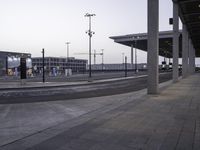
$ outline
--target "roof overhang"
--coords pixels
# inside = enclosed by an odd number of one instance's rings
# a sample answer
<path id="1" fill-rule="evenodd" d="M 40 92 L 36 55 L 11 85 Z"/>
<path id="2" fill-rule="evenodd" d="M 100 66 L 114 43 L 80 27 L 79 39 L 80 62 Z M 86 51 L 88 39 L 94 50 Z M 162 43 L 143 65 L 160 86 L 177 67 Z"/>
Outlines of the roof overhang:
<path id="1" fill-rule="evenodd" d="M 147 33 L 142 33 L 138 34 L 132 34 L 120 36 L 115 36 L 109 37 L 114 40 L 114 42 L 131 47 L 133 46 L 135 48 L 145 51 L 147 51 Z M 165 57 L 172 58 L 172 47 L 173 31 L 161 31 L 163 32 L 159 32 L 159 55 Z M 182 47 L 182 43 L 181 45 L 182 37 L 181 32 L 180 30 L 179 43 L 179 55 L 181 58 Z"/>
<path id="2" fill-rule="evenodd" d="M 192 42 L 196 51 L 196 56 L 200 57 L 200 0 L 172 0 L 173 2 L 178 4 L 179 8 L 179 15 L 182 21 L 186 26 L 189 33 L 189 35 L 192 40 Z"/>

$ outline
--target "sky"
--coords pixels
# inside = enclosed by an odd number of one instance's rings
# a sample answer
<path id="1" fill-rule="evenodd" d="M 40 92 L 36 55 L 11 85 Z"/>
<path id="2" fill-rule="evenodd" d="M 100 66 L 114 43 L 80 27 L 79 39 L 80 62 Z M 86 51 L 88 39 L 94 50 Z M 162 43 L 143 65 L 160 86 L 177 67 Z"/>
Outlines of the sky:
<path id="1" fill-rule="evenodd" d="M 88 55 L 77 55 L 77 53 L 88 53 L 88 35 L 85 33 L 88 29 L 88 18 L 83 16 L 87 13 L 93 13 L 97 15 L 92 18 L 92 29 L 95 33 L 92 38 L 92 50 L 99 52 L 104 48 L 104 63 L 122 63 L 122 52 L 128 57 L 128 62 L 130 62 L 130 47 L 124 46 L 116 43 L 108 37 L 113 36 L 147 32 L 147 0 L 0 0 L 0 51 L 7 51 L 31 53 L 34 58 L 42 55 L 41 52 L 42 48 L 45 48 L 45 55 L 47 56 L 66 57 L 67 53 L 66 42 L 70 42 L 69 49 L 70 57 L 74 57 L 84 59 L 88 59 Z M 172 0 L 160 0 L 160 10 L 159 23 L 160 21 L 159 29 L 160 31 L 171 30 L 172 26 L 168 23 L 169 18 L 172 17 Z M 146 52 L 138 51 L 138 62 L 141 63 L 146 62 Z M 101 63 L 101 56 L 97 56 L 97 63 Z"/>

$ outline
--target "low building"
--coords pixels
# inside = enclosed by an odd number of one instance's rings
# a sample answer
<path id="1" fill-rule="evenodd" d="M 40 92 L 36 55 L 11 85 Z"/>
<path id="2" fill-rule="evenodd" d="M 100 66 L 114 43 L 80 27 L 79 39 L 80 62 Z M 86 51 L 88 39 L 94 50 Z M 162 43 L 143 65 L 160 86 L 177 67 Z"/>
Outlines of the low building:
<path id="1" fill-rule="evenodd" d="M 66 58 L 58 57 L 45 57 L 44 59 L 45 73 L 50 75 L 65 74 L 66 70 L 69 69 L 74 73 L 82 73 L 86 71 L 87 65 L 87 60 L 81 59 L 76 59 L 73 57 Z M 42 73 L 43 63 L 43 58 L 41 57 L 33 57 L 32 59 L 32 63 L 34 71 L 34 72 L 39 74 Z"/>
<path id="2" fill-rule="evenodd" d="M 31 74 L 32 73 L 32 69 L 31 54 L 29 53 L 22 53 L 14 52 L 0 51 L 0 76 L 6 76 L 4 75 L 15 76 L 19 76 L 20 70 L 20 58 L 26 58 L 27 74 Z"/>
<path id="3" fill-rule="evenodd" d="M 112 70 L 110 71 L 115 70 L 124 70 L 125 68 L 125 64 L 119 63 L 121 64 L 102 64 L 104 65 L 100 64 L 95 64 L 94 66 L 94 64 L 90 67 L 92 67 L 92 70 L 106 70 L 104 71 L 108 70 Z M 148 69 L 147 68 L 147 64 L 145 63 L 139 63 L 141 64 L 137 64 L 137 69 L 142 70 Z M 133 66 L 129 63 L 127 63 L 127 69 L 131 70 L 132 69 L 134 70 L 136 66 L 135 65 L 134 63 Z"/>

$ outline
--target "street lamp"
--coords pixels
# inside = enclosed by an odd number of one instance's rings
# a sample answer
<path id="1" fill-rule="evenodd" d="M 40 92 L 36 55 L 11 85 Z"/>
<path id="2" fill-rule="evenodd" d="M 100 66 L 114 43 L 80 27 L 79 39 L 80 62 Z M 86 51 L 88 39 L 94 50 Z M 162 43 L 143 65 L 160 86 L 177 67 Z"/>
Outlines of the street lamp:
<path id="1" fill-rule="evenodd" d="M 70 42 L 66 42 L 65 44 L 67 45 L 67 60 L 69 57 L 69 46 Z"/>
<path id="2" fill-rule="evenodd" d="M 86 17 L 90 18 L 89 19 L 89 29 L 90 30 L 86 31 L 86 35 L 87 33 L 89 37 L 89 76 L 91 79 L 91 39 L 93 34 L 95 34 L 95 32 L 91 31 L 91 17 L 95 16 L 97 15 L 93 14 L 86 13 L 85 16 Z"/>
<path id="3" fill-rule="evenodd" d="M 42 52 L 42 62 L 43 76 L 43 83 L 45 83 L 45 51 L 43 47 Z"/>

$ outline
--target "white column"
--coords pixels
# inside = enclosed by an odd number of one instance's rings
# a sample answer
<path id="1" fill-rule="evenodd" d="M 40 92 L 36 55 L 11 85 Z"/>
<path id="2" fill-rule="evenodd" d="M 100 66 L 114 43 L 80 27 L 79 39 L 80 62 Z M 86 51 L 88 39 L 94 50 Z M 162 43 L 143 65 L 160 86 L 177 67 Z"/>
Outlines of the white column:
<path id="1" fill-rule="evenodd" d="M 131 69 L 133 69 L 133 43 L 131 46 Z"/>
<path id="2" fill-rule="evenodd" d="M 148 77 L 147 90 L 148 94 L 158 94 L 159 90 L 158 89 L 159 80 L 158 75 L 158 48 L 159 50 L 158 41 L 159 23 L 159 0 L 148 0 L 148 48 L 147 59 L 148 73 Z"/>
<path id="3" fill-rule="evenodd" d="M 186 78 L 187 77 L 188 69 L 188 35 L 187 31 L 186 26 L 187 25 L 183 24 L 183 28 L 182 35 L 183 38 L 182 43 L 183 41 L 182 46 L 182 74 L 183 78 Z"/>
<path id="4" fill-rule="evenodd" d="M 177 82 L 178 80 L 179 75 L 178 65 L 179 61 L 178 63 L 179 55 L 179 19 L 178 12 L 179 14 L 178 4 L 174 2 L 173 5 L 173 82 Z"/>

